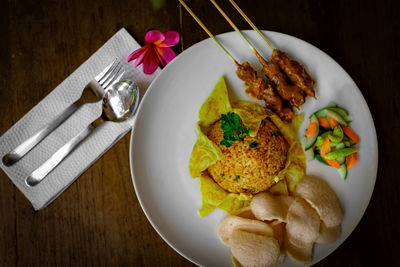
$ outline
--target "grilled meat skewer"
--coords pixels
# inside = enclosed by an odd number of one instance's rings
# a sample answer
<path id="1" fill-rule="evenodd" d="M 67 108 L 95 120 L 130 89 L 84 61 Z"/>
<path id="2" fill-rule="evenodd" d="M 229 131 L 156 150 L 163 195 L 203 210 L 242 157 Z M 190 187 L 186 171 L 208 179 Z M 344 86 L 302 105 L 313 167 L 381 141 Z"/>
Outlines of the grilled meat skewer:
<path id="1" fill-rule="evenodd" d="M 245 82 L 246 92 L 248 94 L 254 98 L 265 101 L 265 105 L 277 114 L 282 120 L 289 121 L 294 117 L 294 113 L 290 106 L 286 105 L 284 106 L 284 102 L 279 95 L 278 95 L 270 84 L 266 85 L 265 81 L 262 77 L 257 77 L 257 73 L 251 66 L 248 62 L 243 62 L 238 68 L 236 72 L 239 78 Z"/>
<path id="2" fill-rule="evenodd" d="M 272 56 L 272 61 L 276 62 L 289 78 L 291 82 L 299 87 L 305 92 L 307 96 L 314 97 L 315 99 L 314 82 L 311 76 L 307 73 L 306 69 L 298 62 L 289 58 L 285 53 L 279 50 L 274 49 Z"/>

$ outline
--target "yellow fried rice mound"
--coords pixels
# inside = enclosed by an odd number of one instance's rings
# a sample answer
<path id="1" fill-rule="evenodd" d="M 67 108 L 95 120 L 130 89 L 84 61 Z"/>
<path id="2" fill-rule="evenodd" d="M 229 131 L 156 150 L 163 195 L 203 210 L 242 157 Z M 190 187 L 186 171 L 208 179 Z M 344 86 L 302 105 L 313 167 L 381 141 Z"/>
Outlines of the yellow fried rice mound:
<path id="1" fill-rule="evenodd" d="M 278 173 L 281 170 L 285 167 L 288 145 L 276 126 L 266 118 L 262 122 L 256 136 L 251 138 L 248 134 L 243 140 L 236 141 L 228 148 L 220 144 L 223 139 L 223 131 L 221 128 L 220 120 L 213 124 L 207 134 L 208 138 L 218 145 L 224 155 L 224 157 L 208 168 L 209 174 L 221 187 L 230 192 L 235 193 L 248 193 L 255 194 L 268 189 L 275 183 L 274 178 Z"/>

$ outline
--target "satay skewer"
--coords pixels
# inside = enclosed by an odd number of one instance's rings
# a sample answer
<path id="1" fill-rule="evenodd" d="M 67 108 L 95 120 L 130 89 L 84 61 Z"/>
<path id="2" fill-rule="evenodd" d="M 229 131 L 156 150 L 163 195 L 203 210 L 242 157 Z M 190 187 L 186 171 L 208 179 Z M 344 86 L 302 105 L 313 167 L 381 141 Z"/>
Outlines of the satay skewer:
<path id="1" fill-rule="evenodd" d="M 271 49 L 273 51 L 272 58 L 286 74 L 294 84 L 295 84 L 304 91 L 306 95 L 316 98 L 315 96 L 314 85 L 315 82 L 311 76 L 307 71 L 301 64 L 296 61 L 291 59 L 284 53 L 274 48 L 266 37 L 255 25 L 240 8 L 235 2 L 234 0 L 229 0 L 230 2 L 246 21 L 259 35 Z M 262 60 L 259 54 L 256 54 L 261 63 Z M 210 0 L 215 4 L 214 0 Z M 218 11 L 220 9 L 217 7 Z M 230 20 L 227 19 L 229 23 Z"/>
<path id="2" fill-rule="evenodd" d="M 210 0 L 221 14 L 228 22 L 234 29 L 243 39 L 247 44 L 253 52 L 257 54 L 258 52 L 254 47 L 248 40 L 241 32 L 228 16 L 226 14 L 214 0 Z"/>
<path id="3" fill-rule="evenodd" d="M 287 106 L 283 106 L 283 102 L 280 96 L 275 93 L 271 85 L 267 85 L 262 77 L 257 76 L 256 72 L 247 61 L 240 64 L 238 63 L 214 36 L 194 13 L 184 2 L 183 0 L 179 0 L 180 2 L 189 13 L 201 27 L 218 45 L 229 57 L 234 63 L 238 67 L 236 72 L 239 78 L 245 82 L 246 92 L 257 99 L 265 101 L 266 106 L 270 108 L 280 116 L 284 121 L 289 121 L 293 118 L 294 114 L 292 108 Z"/>
<path id="4" fill-rule="evenodd" d="M 208 29 L 202 22 L 194 13 L 186 4 L 183 0 L 179 0 L 179 1 L 188 12 L 195 20 L 201 27 L 216 43 L 225 53 L 234 63 L 236 66 L 240 66 L 240 65 L 233 57 L 222 45 L 216 38 Z"/>
<path id="5" fill-rule="evenodd" d="M 284 74 L 280 70 L 278 63 L 273 61 L 268 61 L 261 56 L 260 54 L 248 40 L 241 32 L 238 28 L 214 0 L 210 0 L 221 14 L 228 22 L 233 28 L 244 40 L 256 55 L 263 67 L 262 71 L 276 86 L 276 90 L 282 99 L 286 101 L 289 101 L 292 106 L 299 108 L 305 101 L 305 97 L 301 88 L 296 85 L 291 85 L 286 82 L 286 78 Z"/>
<path id="6" fill-rule="evenodd" d="M 246 21 L 260 36 L 266 43 L 270 48 L 273 52 L 275 49 L 270 42 L 266 37 L 255 25 L 247 16 L 240 8 L 235 2 L 234 0 L 229 0 L 230 2 L 235 8 L 242 16 Z"/>
<path id="7" fill-rule="evenodd" d="M 231 26 L 242 38 L 247 44 L 250 48 L 255 54 L 260 61 L 266 61 L 255 48 L 250 42 L 242 33 L 239 29 L 227 15 L 215 1 L 216 0 L 210 0 L 217 9 L 221 14 L 227 21 Z M 270 46 L 273 51 L 275 49 L 271 46 Z M 268 39 L 267 42 L 269 45 Z"/>

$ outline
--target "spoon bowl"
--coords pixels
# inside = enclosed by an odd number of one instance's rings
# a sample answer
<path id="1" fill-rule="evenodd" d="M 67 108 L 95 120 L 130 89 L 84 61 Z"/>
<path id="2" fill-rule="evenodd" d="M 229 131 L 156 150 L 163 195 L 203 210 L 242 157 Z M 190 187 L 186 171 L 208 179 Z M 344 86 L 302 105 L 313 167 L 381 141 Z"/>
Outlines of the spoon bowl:
<path id="1" fill-rule="evenodd" d="M 139 103 L 139 89 L 136 83 L 130 80 L 125 80 L 116 83 L 106 90 L 105 94 L 103 98 L 103 112 L 106 118 L 111 121 L 118 122 L 124 121 L 128 119 L 135 114 Z"/>

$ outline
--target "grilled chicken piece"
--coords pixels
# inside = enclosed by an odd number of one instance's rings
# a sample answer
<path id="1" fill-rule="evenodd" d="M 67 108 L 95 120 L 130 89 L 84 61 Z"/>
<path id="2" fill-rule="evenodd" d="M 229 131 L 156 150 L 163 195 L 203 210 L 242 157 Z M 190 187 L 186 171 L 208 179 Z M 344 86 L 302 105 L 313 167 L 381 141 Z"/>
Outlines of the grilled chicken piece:
<path id="1" fill-rule="evenodd" d="M 284 121 L 291 121 L 294 116 L 295 115 L 293 110 L 291 106 L 286 102 L 285 101 L 283 104 L 283 107 L 280 113 L 278 113 L 278 116 Z M 285 103 L 286 103 L 288 104 L 286 105 Z"/>
<path id="2" fill-rule="evenodd" d="M 283 52 L 275 49 L 272 54 L 272 61 L 276 62 L 289 78 L 291 82 L 299 87 L 305 92 L 307 96 L 315 97 L 314 85 L 314 81 L 307 71 L 301 64 L 296 61 L 291 59 Z"/>
<path id="3" fill-rule="evenodd" d="M 272 110 L 284 121 L 291 121 L 291 120 L 294 116 L 294 112 L 292 108 L 288 102 L 287 101 L 283 101 L 270 84 L 262 91 L 261 98 L 266 101 L 265 102 L 266 106 Z"/>
<path id="4" fill-rule="evenodd" d="M 291 107 L 288 102 L 284 102 L 280 97 L 269 83 L 266 87 L 265 85 L 265 81 L 260 77 L 250 84 L 245 82 L 246 89 L 246 93 L 255 98 L 260 100 L 264 100 L 266 107 L 274 111 L 282 120 L 286 121 L 290 121 L 293 117 L 294 113 Z"/>
<path id="5" fill-rule="evenodd" d="M 276 90 L 283 100 L 289 101 L 290 104 L 298 109 L 305 101 L 305 96 L 301 88 L 295 85 L 289 85 L 286 80 L 285 74 L 281 70 L 279 66 L 276 62 L 272 61 L 267 61 L 258 54 L 257 55 L 259 60 L 263 67 L 262 71 L 276 86 Z"/>
<path id="6" fill-rule="evenodd" d="M 238 77 L 242 80 L 246 82 L 250 82 L 254 81 L 257 77 L 257 73 L 256 72 L 248 62 L 243 62 L 242 64 L 238 66 L 236 73 Z"/>
<path id="7" fill-rule="evenodd" d="M 294 114 L 293 110 L 289 107 L 283 107 L 283 101 L 279 95 L 274 90 L 271 85 L 266 85 L 265 81 L 262 77 L 257 77 L 257 73 L 251 66 L 248 62 L 245 62 L 239 66 L 236 72 L 239 78 L 245 81 L 246 93 L 256 99 L 265 101 L 265 105 L 276 113 L 282 120 L 289 121 L 293 118 Z"/>

